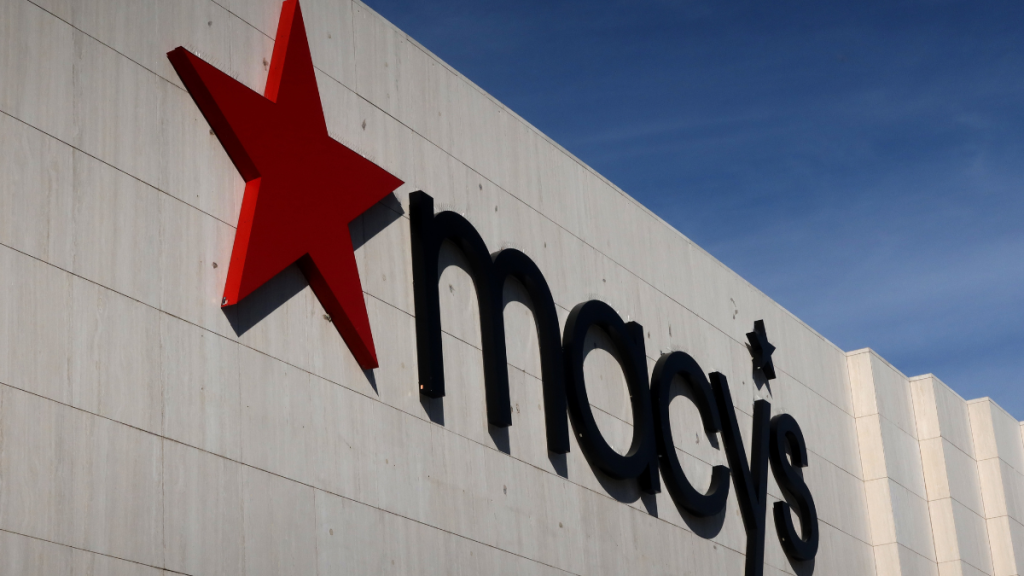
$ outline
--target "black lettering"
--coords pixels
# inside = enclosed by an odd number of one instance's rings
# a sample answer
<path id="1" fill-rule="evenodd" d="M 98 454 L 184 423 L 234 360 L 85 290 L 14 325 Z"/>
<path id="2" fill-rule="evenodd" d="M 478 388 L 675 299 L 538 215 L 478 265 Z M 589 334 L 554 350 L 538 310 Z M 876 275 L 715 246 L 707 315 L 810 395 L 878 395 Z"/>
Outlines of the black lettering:
<path id="1" fill-rule="evenodd" d="M 800 427 L 794 418 L 786 413 L 771 418 L 770 462 L 774 476 L 785 497 L 796 505 L 804 538 L 797 533 L 790 513 L 791 507 L 788 502 L 781 501 L 774 504 L 773 510 L 776 527 L 780 541 L 787 555 L 796 560 L 803 561 L 814 559 L 817 551 L 819 539 L 819 530 L 815 504 L 806 483 L 796 469 L 806 467 L 808 463 L 806 447 Z M 792 460 L 792 464 L 787 457 L 787 448 Z"/>
<path id="2" fill-rule="evenodd" d="M 658 473 L 646 360 L 642 326 L 634 322 L 626 324 L 610 306 L 596 299 L 577 305 L 570 313 L 566 323 L 563 339 L 564 355 L 566 362 L 566 393 L 570 418 L 584 453 L 593 465 L 613 478 L 622 480 L 637 478 L 641 489 L 652 494 L 660 491 L 660 481 Z M 591 326 L 597 326 L 607 333 L 615 346 L 630 394 L 633 419 L 633 435 L 630 447 L 625 455 L 620 455 L 607 444 L 596 424 L 586 390 L 583 367 L 586 354 L 585 345 L 586 334 Z"/>
<path id="3" fill-rule="evenodd" d="M 410 194 L 410 212 L 419 381 L 421 393 L 434 399 L 445 395 L 438 280 L 438 258 L 443 241 L 452 241 L 468 260 L 479 308 L 488 422 L 497 427 L 511 426 L 511 416 L 502 296 L 505 282 L 511 277 L 520 281 L 526 289 L 532 302 L 541 358 L 548 449 L 556 453 L 567 453 L 569 449 L 563 357 L 560 343 L 559 324 L 554 302 L 543 275 L 531 259 L 518 250 L 503 250 L 492 257 L 475 228 L 461 215 L 448 211 L 434 214 L 432 197 L 420 191 Z"/>
<path id="4" fill-rule="evenodd" d="M 661 472 L 668 490 L 674 501 L 693 515 L 703 518 L 717 515 L 725 508 L 729 490 L 729 467 L 718 465 L 713 468 L 709 490 L 704 494 L 699 493 L 687 479 L 682 469 L 675 449 L 669 417 L 669 406 L 672 399 L 671 384 L 676 375 L 680 376 L 690 390 L 694 404 L 698 409 L 704 429 L 709 435 L 722 431 L 721 419 L 711 387 L 703 370 L 691 356 L 679 351 L 663 354 L 656 364 L 652 375 L 651 394 L 654 427 Z"/>
<path id="5" fill-rule="evenodd" d="M 439 252 L 444 241 L 451 241 L 467 259 L 479 306 L 488 422 L 501 428 L 511 425 L 504 317 L 503 288 L 509 277 L 520 281 L 531 298 L 540 351 L 548 447 L 553 453 L 569 452 L 568 425 L 570 418 L 584 454 L 594 466 L 614 479 L 637 479 L 641 489 L 652 494 L 660 491 L 659 464 L 673 501 L 699 518 L 717 515 L 726 507 L 731 474 L 747 536 L 745 576 L 761 576 L 763 571 L 768 462 L 787 501 L 774 503 L 773 513 L 780 541 L 788 556 L 799 561 L 815 557 L 820 539 L 814 500 L 797 469 L 807 466 L 806 446 L 799 426 L 789 414 L 771 418 L 771 405 L 762 399 L 754 402 L 751 457 L 748 463 L 726 376 L 716 372 L 707 377 L 694 359 L 681 351 L 664 354 L 656 364 L 649 387 L 643 328 L 635 322 L 625 323 L 609 305 L 595 300 L 579 304 L 571 311 L 562 334 L 550 289 L 535 262 L 518 250 L 504 250 L 492 255 L 474 227 L 463 217 L 452 212 L 433 213 L 433 199 L 422 191 L 410 194 L 410 213 L 419 382 L 422 395 L 437 398 L 445 395 L 438 281 Z M 611 339 L 630 392 L 634 435 L 624 456 L 611 448 L 598 430 L 587 394 L 583 370 L 586 334 L 593 325 L 605 331 Z M 707 434 L 721 433 L 729 466 L 714 466 L 709 490 L 701 495 L 684 475 L 675 451 L 669 419 L 672 380 L 677 374 L 685 381 Z M 796 530 L 793 513 L 800 519 L 801 533 Z"/>
<path id="6" fill-rule="evenodd" d="M 754 404 L 751 459 L 748 465 L 726 376 L 716 372 L 711 374 L 710 378 L 716 397 L 723 426 L 722 434 L 741 513 L 747 533 L 747 543 L 745 576 L 761 576 L 763 572 L 768 461 L 771 404 L 764 400 L 757 400 Z"/>

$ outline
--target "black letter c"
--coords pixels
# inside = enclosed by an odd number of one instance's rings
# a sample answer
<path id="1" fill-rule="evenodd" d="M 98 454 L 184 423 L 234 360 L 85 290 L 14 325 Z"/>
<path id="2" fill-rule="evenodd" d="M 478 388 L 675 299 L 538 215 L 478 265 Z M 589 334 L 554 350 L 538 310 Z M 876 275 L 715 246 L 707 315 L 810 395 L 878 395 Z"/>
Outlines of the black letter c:
<path id="1" fill-rule="evenodd" d="M 724 510 L 729 492 L 729 468 L 721 465 L 714 466 L 708 491 L 705 495 L 697 491 L 688 480 L 682 469 L 675 449 L 669 416 L 669 406 L 672 399 L 671 384 L 674 377 L 678 374 L 690 388 L 694 403 L 699 411 L 704 430 L 710 435 L 721 431 L 722 427 L 717 405 L 709 382 L 702 369 L 692 357 L 685 353 L 676 351 L 662 355 L 655 366 L 652 378 L 651 394 L 653 407 L 654 426 L 660 467 L 669 492 L 675 502 L 696 517 L 703 518 L 714 516 Z"/>

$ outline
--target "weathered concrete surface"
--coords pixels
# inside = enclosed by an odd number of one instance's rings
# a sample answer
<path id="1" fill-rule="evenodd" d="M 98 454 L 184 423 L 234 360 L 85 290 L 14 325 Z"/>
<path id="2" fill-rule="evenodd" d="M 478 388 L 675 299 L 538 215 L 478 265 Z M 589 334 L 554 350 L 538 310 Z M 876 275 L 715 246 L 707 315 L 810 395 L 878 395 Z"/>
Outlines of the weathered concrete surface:
<path id="1" fill-rule="evenodd" d="M 473 222 L 491 249 L 512 245 L 531 256 L 545 273 L 563 321 L 575 303 L 597 297 L 644 326 L 650 365 L 663 351 L 682 350 L 730 379 L 741 428 L 748 435 L 754 399 L 770 399 L 774 413 L 792 413 L 803 429 L 811 463 L 804 473 L 820 512 L 821 546 L 813 570 L 820 574 L 1019 574 L 1024 558 L 1024 451 L 1020 424 L 987 399 L 966 403 L 933 376 L 908 379 L 870 351 L 844 353 L 362 4 L 348 0 L 304 0 L 303 8 L 330 134 L 408 183 L 351 226 L 381 367 L 368 374 L 359 369 L 297 269 L 290 269 L 231 311 L 219 307 L 244 184 L 164 56 L 181 44 L 262 92 L 280 10 L 278 0 L 0 0 L 0 375 L 0 574 L 21 574 L 581 574 L 742 573 L 746 538 L 735 497 L 717 521 L 699 523 L 678 510 L 666 492 L 654 497 L 593 471 L 576 444 L 563 459 L 545 450 L 539 361 L 530 310 L 516 285 L 506 290 L 513 425 L 504 435 L 486 426 L 478 318 L 471 281 L 454 253 L 440 279 L 448 396 L 424 402 L 417 391 L 407 194 L 420 188 Z M 613 446 L 625 450 L 633 424 L 618 364 L 598 342 L 585 367 L 598 424 Z M 672 404 L 675 440 L 684 469 L 699 484 L 725 456 L 703 433 L 691 404 Z M 767 321 L 779 378 L 768 386 L 756 384 L 744 335 L 758 318 Z M 808 573 L 784 556 L 769 518 L 765 574 Z M 773 478 L 768 498 L 781 498 Z"/>

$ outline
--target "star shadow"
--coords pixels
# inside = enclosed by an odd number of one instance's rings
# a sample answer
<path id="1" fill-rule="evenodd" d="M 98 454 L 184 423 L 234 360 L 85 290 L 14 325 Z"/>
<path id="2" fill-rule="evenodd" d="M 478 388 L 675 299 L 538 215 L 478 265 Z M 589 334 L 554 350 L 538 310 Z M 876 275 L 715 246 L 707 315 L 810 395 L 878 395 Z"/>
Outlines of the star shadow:
<path id="1" fill-rule="evenodd" d="M 751 368 L 751 376 L 757 390 L 759 391 L 763 388 L 767 388 L 768 394 L 773 396 L 773 392 L 771 386 L 770 381 L 761 369 L 753 366 Z M 751 346 L 745 342 L 744 345 L 750 353 L 751 350 Z"/>
<path id="2" fill-rule="evenodd" d="M 257 289 L 235 305 L 222 308 L 222 312 L 228 320 L 236 336 L 240 337 L 284 305 L 292 298 L 308 287 L 308 283 L 297 264 L 292 264 L 272 279 Z M 396 196 L 392 193 L 372 207 L 349 225 L 353 246 L 357 250 L 363 246 L 402 216 L 404 212 Z M 371 371 L 363 371 L 368 372 L 367 377 L 376 390 L 376 383 Z"/>

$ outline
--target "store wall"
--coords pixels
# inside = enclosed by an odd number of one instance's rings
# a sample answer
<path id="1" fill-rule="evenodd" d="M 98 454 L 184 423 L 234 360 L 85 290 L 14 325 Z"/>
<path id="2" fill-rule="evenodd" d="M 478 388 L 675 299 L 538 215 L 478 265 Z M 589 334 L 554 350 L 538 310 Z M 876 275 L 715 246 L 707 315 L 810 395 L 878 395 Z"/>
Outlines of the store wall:
<path id="1" fill-rule="evenodd" d="M 743 574 L 746 534 L 733 491 L 723 516 L 699 520 L 680 510 L 665 491 L 653 497 L 591 468 L 575 440 L 565 457 L 546 451 L 537 341 L 527 296 L 514 284 L 505 291 L 513 425 L 505 430 L 487 426 L 478 318 L 472 281 L 457 250 L 445 249 L 440 281 L 447 396 L 433 401 L 420 396 L 417 385 L 408 196 L 417 189 L 471 221 L 492 251 L 513 246 L 530 256 L 544 273 L 562 319 L 579 302 L 598 298 L 644 328 L 650 368 L 662 352 L 681 350 L 728 378 L 748 453 L 754 400 L 770 400 L 773 414 L 792 413 L 807 440 L 809 464 L 803 473 L 818 508 L 821 543 L 814 563 L 791 563 L 779 544 L 769 508 L 782 494 L 770 477 L 764 574 L 1019 574 L 1024 564 L 1024 450 L 1019 423 L 987 399 L 967 403 L 934 377 L 907 378 L 869 350 L 846 354 L 358 1 L 303 0 L 302 6 L 330 134 L 407 183 L 350 226 L 381 368 L 361 371 L 298 270 L 292 267 L 234 308 L 219 308 L 244 184 L 165 56 L 181 44 L 262 94 L 280 13 L 278 0 L 0 0 L 0 479 L 0 574 Z M 621 452 L 628 448 L 633 418 L 621 371 L 605 339 L 596 334 L 585 366 L 590 397 L 603 435 Z M 708 485 L 711 467 L 726 461 L 719 439 L 706 436 L 692 403 L 672 403 L 674 437 L 684 469 L 699 487 Z M 779 378 L 768 382 L 752 367 L 745 335 L 760 318 L 767 326 Z"/>

